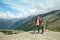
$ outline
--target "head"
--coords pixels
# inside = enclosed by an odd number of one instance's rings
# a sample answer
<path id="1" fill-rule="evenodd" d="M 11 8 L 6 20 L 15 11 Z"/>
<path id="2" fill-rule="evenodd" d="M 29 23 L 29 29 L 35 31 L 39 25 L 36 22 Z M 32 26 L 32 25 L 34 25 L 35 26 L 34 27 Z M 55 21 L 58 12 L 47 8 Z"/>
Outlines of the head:
<path id="1" fill-rule="evenodd" d="M 40 17 L 38 14 L 37 16 L 38 20 Z"/>

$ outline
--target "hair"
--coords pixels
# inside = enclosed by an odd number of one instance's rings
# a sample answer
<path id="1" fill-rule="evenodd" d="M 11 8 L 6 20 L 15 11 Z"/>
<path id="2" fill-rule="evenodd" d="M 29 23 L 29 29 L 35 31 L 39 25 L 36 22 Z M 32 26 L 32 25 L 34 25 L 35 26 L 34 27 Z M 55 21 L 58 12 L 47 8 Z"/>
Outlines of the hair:
<path id="1" fill-rule="evenodd" d="M 39 18 L 39 22 L 40 26 L 43 20 L 42 18 Z M 41 17 L 38 15 L 37 15 L 34 21 L 36 24 L 37 22 L 37 18 L 38 16 Z"/>
<path id="2" fill-rule="evenodd" d="M 39 16 L 41 15 L 37 15 L 35 21 L 37 21 L 38 16 L 41 17 Z"/>

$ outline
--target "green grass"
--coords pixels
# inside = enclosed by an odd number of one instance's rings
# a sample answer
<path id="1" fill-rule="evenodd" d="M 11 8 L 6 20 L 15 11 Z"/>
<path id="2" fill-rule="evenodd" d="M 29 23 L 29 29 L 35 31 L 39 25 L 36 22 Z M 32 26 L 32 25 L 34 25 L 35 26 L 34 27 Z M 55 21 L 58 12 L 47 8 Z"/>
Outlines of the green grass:
<path id="1" fill-rule="evenodd" d="M 57 27 L 48 27 L 46 28 L 52 31 L 60 32 L 60 26 L 55 26 Z"/>
<path id="2" fill-rule="evenodd" d="M 20 32 L 20 30 L 0 30 L 0 32 L 4 33 L 5 35 L 9 35 L 16 34 Z"/>

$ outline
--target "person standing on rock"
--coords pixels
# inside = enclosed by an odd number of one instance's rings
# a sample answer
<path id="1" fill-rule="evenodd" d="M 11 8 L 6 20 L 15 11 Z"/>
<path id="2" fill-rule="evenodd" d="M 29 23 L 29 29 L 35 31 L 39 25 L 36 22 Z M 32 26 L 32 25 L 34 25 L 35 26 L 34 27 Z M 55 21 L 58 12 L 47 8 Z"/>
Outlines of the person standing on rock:
<path id="1" fill-rule="evenodd" d="M 35 33 L 37 28 L 38 28 L 38 34 L 40 31 L 40 29 L 42 25 L 43 19 L 41 19 L 39 15 L 38 15 L 34 21 L 34 25 L 36 26 L 34 29 L 34 33 Z"/>

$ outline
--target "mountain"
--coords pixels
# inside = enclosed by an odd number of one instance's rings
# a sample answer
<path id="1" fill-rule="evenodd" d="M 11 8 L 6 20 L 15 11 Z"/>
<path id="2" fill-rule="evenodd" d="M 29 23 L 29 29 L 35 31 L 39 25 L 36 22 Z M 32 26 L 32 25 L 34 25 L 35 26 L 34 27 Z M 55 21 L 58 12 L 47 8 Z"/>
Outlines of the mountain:
<path id="1" fill-rule="evenodd" d="M 0 29 L 10 29 L 14 30 L 18 28 L 19 26 L 20 28 L 20 25 L 26 22 L 32 18 L 34 16 L 30 16 L 26 18 L 21 18 L 17 19 L 19 18 L 7 19 L 0 19 Z"/>
<path id="2" fill-rule="evenodd" d="M 18 24 L 19 26 L 23 20 L 24 19 L 0 19 L 0 29 L 16 29 Z M 13 27 L 13 25 L 14 25 L 14 26 Z"/>
<path id="3" fill-rule="evenodd" d="M 17 19 L 0 19 L 0 29 L 11 29 L 18 30 L 22 30 L 26 31 L 33 30 L 35 26 L 34 27 L 33 21 L 35 20 L 36 16 L 34 15 L 30 15 L 32 16 L 29 16 L 26 18 L 19 19 L 21 18 Z M 45 28 L 52 30 L 59 31 L 60 29 L 60 10 L 56 10 L 43 14 L 37 14 L 41 16 L 40 17 L 44 16 L 44 18 L 47 22 L 47 27 Z"/>
<path id="4" fill-rule="evenodd" d="M 44 18 L 47 22 L 47 27 L 45 28 L 55 31 L 59 31 L 60 29 L 60 10 L 55 10 L 53 11 L 52 11 L 48 13 L 43 14 L 39 14 L 40 16 L 44 16 Z M 36 17 L 35 15 L 33 18 L 32 16 L 32 18 L 21 25 L 20 26 L 19 28 L 18 26 L 18 30 L 25 30 L 23 31 L 33 30 L 35 26 L 34 27 L 33 22 Z M 30 17 L 26 18 L 27 19 Z"/>
<path id="5" fill-rule="evenodd" d="M 17 27 L 21 27 L 19 26 L 23 24 L 26 22 L 28 22 L 26 21 L 33 19 L 31 18 L 35 16 L 30 15 L 32 16 L 30 16 L 26 18 L 20 19 L 17 21 L 11 26 L 10 27 L 9 29 L 14 29 L 15 30 L 19 28 Z"/>
<path id="6" fill-rule="evenodd" d="M 9 27 L 7 26 L 9 26 L 14 22 L 16 22 L 11 19 L 0 19 L 0 29 L 5 29 Z"/>
<path id="7" fill-rule="evenodd" d="M 47 28 L 54 31 L 60 31 L 60 10 L 55 11 L 51 12 L 52 13 L 44 18 L 46 19 L 48 23 Z"/>

